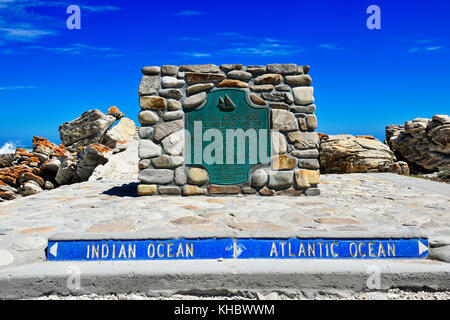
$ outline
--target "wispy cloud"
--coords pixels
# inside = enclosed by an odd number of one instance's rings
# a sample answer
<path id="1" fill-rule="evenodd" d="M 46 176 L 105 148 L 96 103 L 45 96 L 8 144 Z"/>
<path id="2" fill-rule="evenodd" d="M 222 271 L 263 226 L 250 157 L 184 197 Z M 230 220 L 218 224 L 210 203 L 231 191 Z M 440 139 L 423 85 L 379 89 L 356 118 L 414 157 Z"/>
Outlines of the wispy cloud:
<path id="1" fill-rule="evenodd" d="M 38 87 L 32 86 L 6 86 L 4 87 L 0 87 L 0 91 L 14 90 L 29 89 L 34 89 Z M 0 4 L 1 6 L 1 2 Z"/>
<path id="2" fill-rule="evenodd" d="M 251 39 L 253 38 L 236 32 L 220 32 L 216 34 L 221 37 L 227 37 L 239 39 Z"/>
<path id="3" fill-rule="evenodd" d="M 203 13 L 199 11 L 187 10 L 181 10 L 183 11 L 179 11 L 173 14 L 176 16 L 195 16 L 202 15 Z"/>
<path id="4" fill-rule="evenodd" d="M 186 41 L 193 41 L 198 42 L 202 41 L 202 39 L 193 37 L 189 37 L 186 36 L 182 37 L 179 39 Z"/>
<path id="5" fill-rule="evenodd" d="M 109 5 L 105 6 L 98 6 L 84 5 L 80 5 L 80 9 L 83 10 L 85 10 L 93 12 L 98 12 L 113 11 L 117 11 L 121 10 L 121 8 Z"/>
<path id="6" fill-rule="evenodd" d="M 444 46 L 440 45 L 435 45 L 437 46 L 421 47 L 414 47 L 409 49 L 408 52 L 411 53 L 429 52 L 436 52 L 444 48 Z"/>
<path id="7" fill-rule="evenodd" d="M 21 26 L 17 26 L 13 28 L 0 28 L 0 37 L 6 40 L 12 40 L 22 42 L 31 42 L 36 40 L 45 36 L 57 34 L 57 30 L 43 30 L 31 28 L 25 25 Z"/>
<path id="8" fill-rule="evenodd" d="M 28 49 L 35 49 L 49 51 L 55 53 L 61 54 L 78 55 L 86 55 L 106 57 L 120 57 L 124 55 L 119 53 L 116 49 L 107 47 L 98 47 L 79 43 L 75 43 L 64 47 L 48 47 L 37 45 L 29 46 Z"/>
<path id="9" fill-rule="evenodd" d="M 176 52 L 176 54 L 177 54 L 190 57 L 197 58 L 209 57 L 213 56 L 209 53 L 193 52 Z"/>
<path id="10" fill-rule="evenodd" d="M 426 47 L 425 50 L 430 51 L 435 51 L 439 50 L 443 48 L 443 46 L 434 46 L 430 47 Z"/>
<path id="11" fill-rule="evenodd" d="M 343 48 L 338 46 L 338 45 L 331 43 L 326 43 L 322 44 L 319 44 L 318 47 L 323 49 L 332 50 L 343 50 Z"/>

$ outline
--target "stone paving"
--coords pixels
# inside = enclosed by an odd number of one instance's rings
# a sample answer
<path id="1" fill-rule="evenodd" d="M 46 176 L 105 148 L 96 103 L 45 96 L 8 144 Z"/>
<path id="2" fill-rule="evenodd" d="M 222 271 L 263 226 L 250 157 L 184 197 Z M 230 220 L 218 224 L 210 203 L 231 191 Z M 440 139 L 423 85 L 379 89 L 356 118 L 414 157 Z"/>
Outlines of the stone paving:
<path id="1" fill-rule="evenodd" d="M 274 233 L 298 235 L 319 234 L 325 237 L 335 234 L 354 234 L 367 235 L 373 233 L 396 234 L 424 234 L 429 237 L 432 248 L 450 246 L 450 193 L 446 194 L 450 185 L 413 178 L 402 177 L 391 174 L 356 174 L 338 175 L 321 175 L 321 197 L 289 197 L 285 196 L 265 197 L 258 196 L 198 197 L 158 196 L 138 197 L 136 193 L 137 181 L 102 181 L 88 182 L 66 186 L 36 195 L 7 202 L 0 203 L 0 268 L 32 262 L 45 259 L 44 254 L 47 238 L 57 234 L 77 234 L 88 238 L 97 234 L 125 233 L 129 235 L 148 234 L 170 234 L 174 235 L 197 234 L 210 234 L 236 236 L 252 234 L 269 235 Z M 432 183 L 435 188 L 427 187 L 426 183 Z"/>

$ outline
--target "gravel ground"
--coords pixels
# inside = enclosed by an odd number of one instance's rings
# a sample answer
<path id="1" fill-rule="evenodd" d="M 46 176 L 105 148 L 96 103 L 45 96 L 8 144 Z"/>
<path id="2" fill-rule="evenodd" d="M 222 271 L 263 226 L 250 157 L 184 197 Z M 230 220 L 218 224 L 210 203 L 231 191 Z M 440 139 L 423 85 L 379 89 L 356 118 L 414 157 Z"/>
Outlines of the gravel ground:
<path id="1" fill-rule="evenodd" d="M 264 295 L 258 292 L 254 293 L 249 293 L 241 295 L 221 296 L 205 296 L 183 295 L 178 294 L 167 297 L 148 297 L 147 295 L 138 293 L 132 294 L 124 294 L 100 296 L 95 294 L 78 296 L 59 296 L 53 295 L 35 298 L 28 300 L 312 300 L 401 300 L 450 300 L 450 291 L 440 292 L 428 292 L 424 291 L 414 292 L 405 291 L 397 289 L 391 289 L 386 292 L 376 291 L 361 293 L 347 293 L 327 294 L 323 293 L 297 294 L 287 295 L 274 292 Z"/>

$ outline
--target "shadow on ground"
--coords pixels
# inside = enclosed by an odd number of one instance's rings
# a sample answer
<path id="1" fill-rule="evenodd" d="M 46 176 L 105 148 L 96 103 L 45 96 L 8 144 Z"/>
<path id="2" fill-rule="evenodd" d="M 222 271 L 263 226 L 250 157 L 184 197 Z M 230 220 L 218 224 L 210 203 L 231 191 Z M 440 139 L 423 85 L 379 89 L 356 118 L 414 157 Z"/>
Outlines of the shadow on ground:
<path id="1" fill-rule="evenodd" d="M 137 188 L 139 184 L 138 182 L 131 182 L 133 183 L 124 184 L 121 186 L 117 186 L 103 192 L 102 194 L 113 196 L 126 197 L 138 197 L 137 190 Z"/>

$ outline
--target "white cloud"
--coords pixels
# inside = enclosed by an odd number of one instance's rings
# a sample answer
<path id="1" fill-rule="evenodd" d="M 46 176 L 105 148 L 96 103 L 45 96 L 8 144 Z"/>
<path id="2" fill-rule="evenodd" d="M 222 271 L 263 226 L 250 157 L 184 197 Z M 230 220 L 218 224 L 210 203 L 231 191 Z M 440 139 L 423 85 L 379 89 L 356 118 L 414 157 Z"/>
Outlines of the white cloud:
<path id="1" fill-rule="evenodd" d="M 252 39 L 251 37 L 235 32 L 220 32 L 216 35 L 223 37 L 228 37 L 240 39 Z"/>
<path id="2" fill-rule="evenodd" d="M 425 48 L 426 50 L 431 51 L 435 51 L 439 50 L 443 48 L 443 46 L 432 46 L 434 47 L 429 47 Z"/>
<path id="3" fill-rule="evenodd" d="M 174 13 L 174 15 L 179 16 L 193 16 L 202 15 L 203 13 L 198 11 L 188 10 L 184 10 Z"/>
<path id="4" fill-rule="evenodd" d="M 106 57 L 120 57 L 124 55 L 119 53 L 118 53 L 116 49 L 107 47 L 97 47 L 83 44 L 79 43 L 74 43 L 76 44 L 71 44 L 65 47 L 46 47 L 38 45 L 30 46 L 29 45 L 28 49 L 35 49 L 49 51 L 55 53 L 61 54 L 78 55 L 86 55 Z"/>
<path id="5" fill-rule="evenodd" d="M 54 30 L 45 30 L 33 29 L 25 27 L 16 27 L 14 28 L 0 28 L 0 36 L 4 39 L 17 41 L 24 42 L 30 42 L 45 36 L 52 35 L 58 32 Z"/>
<path id="6" fill-rule="evenodd" d="M 210 57 L 212 55 L 209 53 L 193 52 L 175 52 L 178 54 L 191 57 L 198 58 L 206 57 Z"/>
<path id="7" fill-rule="evenodd" d="M 12 90 L 29 89 L 34 89 L 38 87 L 32 86 L 6 86 L 4 87 L 0 87 L 0 91 Z"/>
<path id="8" fill-rule="evenodd" d="M 436 52 L 444 48 L 444 46 L 440 45 L 435 45 L 437 46 L 423 47 L 414 47 L 408 50 L 409 53 L 413 53 L 428 52 Z"/>
<path id="9" fill-rule="evenodd" d="M 342 50 L 344 49 L 335 44 L 330 43 L 326 43 L 324 44 L 319 44 L 318 47 L 321 48 L 329 50 Z"/>

